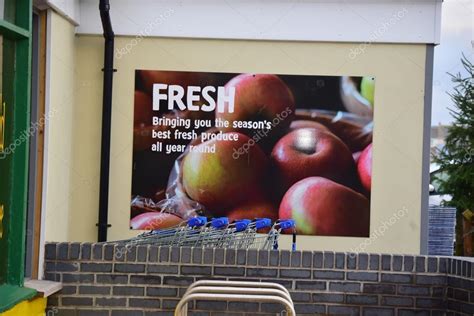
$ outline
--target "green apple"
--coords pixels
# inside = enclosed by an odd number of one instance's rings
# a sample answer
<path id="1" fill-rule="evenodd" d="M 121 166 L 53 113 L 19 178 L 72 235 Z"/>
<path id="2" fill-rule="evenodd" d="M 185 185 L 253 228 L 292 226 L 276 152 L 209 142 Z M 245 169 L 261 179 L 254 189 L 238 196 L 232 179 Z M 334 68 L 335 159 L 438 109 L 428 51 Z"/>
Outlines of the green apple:
<path id="1" fill-rule="evenodd" d="M 366 76 L 362 78 L 361 85 L 361 95 L 370 102 L 371 105 L 374 106 L 374 101 L 375 81 L 375 77 Z"/>

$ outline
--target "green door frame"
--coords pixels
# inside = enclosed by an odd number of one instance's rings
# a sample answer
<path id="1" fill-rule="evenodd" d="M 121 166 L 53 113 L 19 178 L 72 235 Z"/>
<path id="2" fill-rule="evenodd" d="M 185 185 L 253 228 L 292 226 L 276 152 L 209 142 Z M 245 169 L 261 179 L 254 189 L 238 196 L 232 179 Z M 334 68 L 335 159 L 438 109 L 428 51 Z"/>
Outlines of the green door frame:
<path id="1" fill-rule="evenodd" d="M 0 153 L 0 202 L 4 207 L 3 218 L 0 222 L 3 232 L 0 242 L 0 312 L 9 309 L 19 302 L 32 297 L 36 294 L 34 290 L 23 288 L 24 276 L 27 202 L 29 145 L 28 133 L 30 121 L 31 56 L 32 12 L 32 0 L 5 0 L 5 17 L 9 17 L 8 21 L 0 18 L 0 33 L 3 37 L 3 68 L 2 93 L 6 108 L 5 113 L 1 113 L 5 119 L 4 151 Z"/>

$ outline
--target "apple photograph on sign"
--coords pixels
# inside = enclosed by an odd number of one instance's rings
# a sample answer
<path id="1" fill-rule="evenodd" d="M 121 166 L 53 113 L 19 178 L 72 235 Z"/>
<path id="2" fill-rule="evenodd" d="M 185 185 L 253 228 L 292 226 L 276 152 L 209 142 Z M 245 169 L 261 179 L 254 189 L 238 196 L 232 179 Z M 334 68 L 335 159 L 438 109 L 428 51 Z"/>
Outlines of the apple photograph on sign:
<path id="1" fill-rule="evenodd" d="M 247 73 L 221 73 L 135 70 L 133 146 L 133 160 L 130 225 L 132 229 L 155 230 L 171 227 L 198 215 L 211 218 L 226 217 L 231 221 L 242 219 L 268 218 L 272 220 L 293 219 L 296 225 L 296 232 L 303 235 L 369 237 L 372 160 L 372 142 L 375 78 L 371 76 L 324 76 Z"/>

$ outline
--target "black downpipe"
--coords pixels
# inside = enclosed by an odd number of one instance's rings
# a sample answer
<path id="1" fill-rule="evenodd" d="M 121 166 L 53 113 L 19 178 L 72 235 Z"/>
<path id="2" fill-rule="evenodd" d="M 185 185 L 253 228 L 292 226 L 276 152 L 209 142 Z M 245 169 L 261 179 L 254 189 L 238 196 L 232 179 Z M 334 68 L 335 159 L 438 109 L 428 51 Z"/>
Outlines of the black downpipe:
<path id="1" fill-rule="evenodd" d="M 105 40 L 104 51 L 104 67 L 102 70 L 104 74 L 103 83 L 103 100 L 102 123 L 101 150 L 100 183 L 99 211 L 98 218 L 98 241 L 102 242 L 107 240 L 107 231 L 110 226 L 108 223 L 108 210 L 109 188 L 110 158 L 111 125 L 112 105 L 112 96 L 114 65 L 114 34 L 111 23 L 109 11 L 110 5 L 108 0 L 100 0 L 99 7 L 103 30 L 103 35 Z"/>

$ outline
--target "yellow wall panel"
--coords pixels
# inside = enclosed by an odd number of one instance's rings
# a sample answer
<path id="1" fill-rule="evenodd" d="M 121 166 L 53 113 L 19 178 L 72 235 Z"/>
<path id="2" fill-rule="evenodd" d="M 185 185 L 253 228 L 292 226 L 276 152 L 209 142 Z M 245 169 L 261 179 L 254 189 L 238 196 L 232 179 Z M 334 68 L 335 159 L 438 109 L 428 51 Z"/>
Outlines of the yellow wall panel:
<path id="1" fill-rule="evenodd" d="M 45 310 L 46 310 L 47 300 L 46 298 L 40 297 L 41 298 L 36 298 L 29 301 L 24 301 L 18 304 L 12 308 L 0 314 L 0 316 L 42 316 L 46 315 Z"/>
<path id="2" fill-rule="evenodd" d="M 116 54 L 113 99 L 110 195 L 109 200 L 110 239 L 121 239 L 136 235 L 134 231 L 129 231 L 129 208 L 131 187 L 134 69 L 207 71 L 212 72 L 257 72 L 282 74 L 333 75 L 372 75 L 376 77 L 373 178 L 371 206 L 371 239 L 338 237 L 298 237 L 298 249 L 348 251 L 357 249 L 369 252 L 420 253 L 420 216 L 422 181 L 422 156 L 426 45 L 380 44 L 368 45 L 363 53 L 354 56 L 353 52 L 360 44 L 260 41 L 148 38 L 117 37 L 116 49 L 130 48 L 126 54 Z M 69 144 L 70 168 L 63 164 L 64 171 L 48 180 L 59 186 L 65 180 L 71 189 L 68 196 L 64 198 L 65 188 L 49 194 L 47 198 L 56 201 L 66 199 L 65 208 L 48 207 L 46 216 L 69 219 L 67 227 L 57 227 L 61 232 L 47 234 L 47 241 L 96 241 L 98 205 L 102 95 L 103 38 L 95 36 L 75 36 L 73 48 L 67 46 L 75 60 L 68 60 L 73 70 L 73 79 L 74 97 L 67 121 L 50 130 L 51 136 L 58 138 L 55 148 L 49 147 L 49 156 L 54 157 L 65 151 L 61 144 Z M 59 75 L 52 82 L 52 87 L 64 85 Z M 393 223 L 393 215 L 398 213 L 398 219 Z M 72 88 L 68 80 L 67 89 Z"/>

